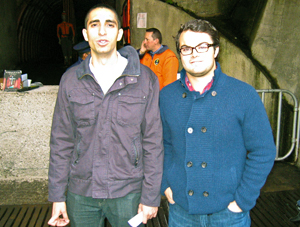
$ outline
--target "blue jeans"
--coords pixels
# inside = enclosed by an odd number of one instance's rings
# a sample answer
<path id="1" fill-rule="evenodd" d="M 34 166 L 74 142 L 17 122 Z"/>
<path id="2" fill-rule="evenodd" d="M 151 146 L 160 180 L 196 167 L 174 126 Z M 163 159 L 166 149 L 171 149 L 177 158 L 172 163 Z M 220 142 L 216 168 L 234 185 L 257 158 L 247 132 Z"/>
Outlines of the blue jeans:
<path id="1" fill-rule="evenodd" d="M 249 211 L 247 212 L 236 213 L 232 212 L 227 208 L 219 212 L 208 215 L 195 215 L 187 214 L 189 213 L 177 204 L 169 204 L 169 227 L 250 227 L 251 221 Z"/>
<path id="2" fill-rule="evenodd" d="M 106 217 L 110 223 L 114 227 L 129 227 L 128 220 L 137 214 L 138 208 L 139 203 L 141 195 L 140 193 L 134 193 L 126 195 L 125 197 L 113 199 L 95 199 L 91 197 L 87 197 L 78 195 L 68 191 L 67 196 L 67 211 L 70 222 L 72 227 L 80 227 L 84 226 L 89 227 L 104 227 L 104 221 Z"/>

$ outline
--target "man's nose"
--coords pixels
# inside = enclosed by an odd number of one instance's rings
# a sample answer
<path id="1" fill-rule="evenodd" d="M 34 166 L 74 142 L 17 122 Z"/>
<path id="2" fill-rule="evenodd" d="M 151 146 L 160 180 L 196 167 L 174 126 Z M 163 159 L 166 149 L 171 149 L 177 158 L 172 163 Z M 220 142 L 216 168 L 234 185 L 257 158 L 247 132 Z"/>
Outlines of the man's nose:
<path id="1" fill-rule="evenodd" d="M 106 33 L 106 31 L 105 26 L 100 26 L 99 29 L 99 34 L 101 35 L 105 35 Z"/>
<path id="2" fill-rule="evenodd" d="M 199 54 L 194 47 L 192 50 L 192 56 L 198 56 Z"/>

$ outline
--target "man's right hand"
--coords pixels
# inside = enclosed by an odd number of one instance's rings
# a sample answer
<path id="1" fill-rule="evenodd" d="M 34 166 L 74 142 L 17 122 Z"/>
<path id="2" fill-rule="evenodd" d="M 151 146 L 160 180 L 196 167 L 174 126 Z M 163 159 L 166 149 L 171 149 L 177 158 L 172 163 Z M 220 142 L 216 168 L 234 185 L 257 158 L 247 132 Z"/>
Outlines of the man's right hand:
<path id="1" fill-rule="evenodd" d="M 139 51 L 141 55 L 145 54 L 145 53 L 147 50 L 145 45 L 145 41 L 144 39 L 141 45 L 141 47 Z"/>
<path id="2" fill-rule="evenodd" d="M 164 191 L 166 192 L 164 192 L 166 196 L 169 203 L 171 204 L 175 204 L 175 201 L 173 199 L 173 193 L 170 187 L 169 187 Z"/>
<path id="3" fill-rule="evenodd" d="M 48 225 L 53 226 L 66 226 L 70 221 L 68 217 L 66 207 L 66 203 L 64 202 L 55 202 L 53 203 L 52 212 L 52 216 L 50 220 L 48 221 Z M 62 217 L 59 216 L 63 215 L 62 216 Z"/>

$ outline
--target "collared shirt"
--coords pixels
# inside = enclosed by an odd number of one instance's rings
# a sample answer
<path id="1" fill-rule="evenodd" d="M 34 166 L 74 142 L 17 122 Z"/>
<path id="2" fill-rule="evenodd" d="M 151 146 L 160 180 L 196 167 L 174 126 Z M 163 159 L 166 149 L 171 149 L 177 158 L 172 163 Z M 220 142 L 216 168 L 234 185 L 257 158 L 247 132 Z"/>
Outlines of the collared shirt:
<path id="1" fill-rule="evenodd" d="M 187 76 L 185 78 L 185 82 L 190 92 L 191 91 L 195 91 L 195 90 L 192 85 Z M 202 94 L 210 89 L 213 84 L 214 79 L 212 77 L 212 79 L 205 87 L 202 92 L 199 93 Z"/>
<path id="2" fill-rule="evenodd" d="M 153 56 L 163 48 L 163 45 L 161 45 L 158 50 L 154 51 L 156 52 L 150 51 L 149 52 L 149 53 L 152 57 L 153 59 Z"/>

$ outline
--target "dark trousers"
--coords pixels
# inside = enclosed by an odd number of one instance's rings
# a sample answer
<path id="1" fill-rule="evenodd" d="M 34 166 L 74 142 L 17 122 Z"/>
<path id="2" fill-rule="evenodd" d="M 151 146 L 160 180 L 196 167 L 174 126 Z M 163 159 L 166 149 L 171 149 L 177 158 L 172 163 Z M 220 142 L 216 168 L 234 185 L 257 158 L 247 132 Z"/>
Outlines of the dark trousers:
<path id="1" fill-rule="evenodd" d="M 129 227 L 128 221 L 137 214 L 139 204 L 141 195 L 140 193 L 133 193 L 129 194 L 124 197 L 113 199 L 95 199 L 91 197 L 87 197 L 74 194 L 75 193 L 68 192 L 67 197 L 67 211 L 72 227 L 80 227 L 84 226 L 91 227 L 104 227 L 104 221 L 106 217 L 110 223 L 114 227 Z"/>

